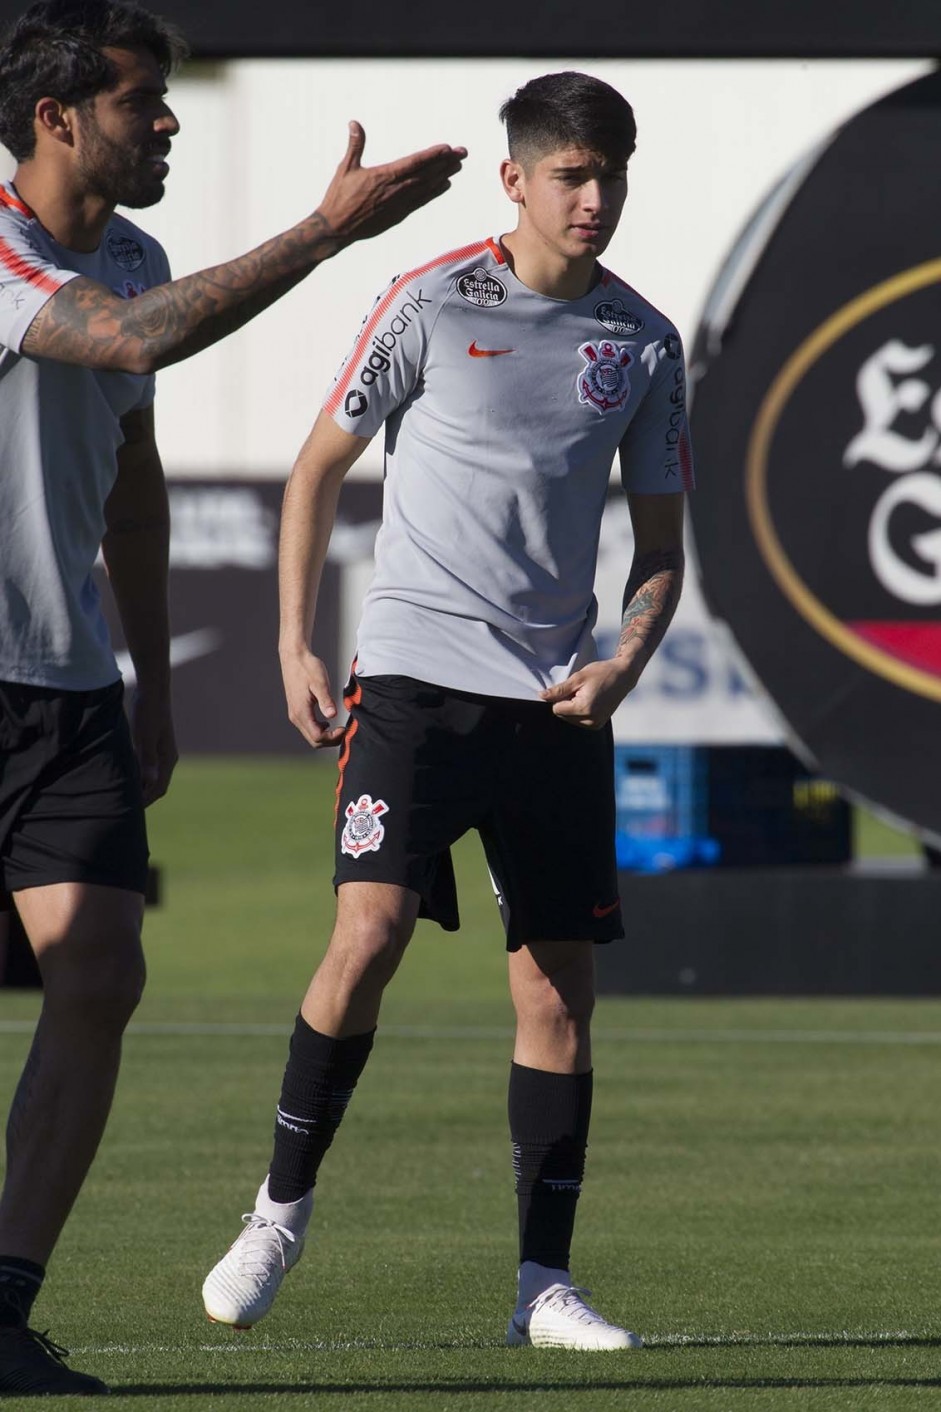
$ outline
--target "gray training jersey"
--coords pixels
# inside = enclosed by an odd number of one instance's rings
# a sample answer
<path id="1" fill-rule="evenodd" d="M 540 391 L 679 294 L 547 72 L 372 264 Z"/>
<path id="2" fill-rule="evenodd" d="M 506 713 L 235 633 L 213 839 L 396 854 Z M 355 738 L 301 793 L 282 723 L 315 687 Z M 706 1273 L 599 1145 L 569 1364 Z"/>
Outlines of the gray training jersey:
<path id="1" fill-rule="evenodd" d="M 498 243 L 489 239 L 454 251 L 395 280 L 375 304 L 328 396 L 324 408 L 342 430 L 369 437 L 385 425 L 384 519 L 376 542 L 375 573 L 365 599 L 357 644 L 357 670 L 361 675 L 398 674 L 495 697 L 530 698 L 597 657 L 592 634 L 597 608 L 593 592 L 600 526 L 614 455 L 624 446 L 624 488 L 633 493 L 674 493 L 692 488 L 693 475 L 686 418 L 684 364 L 680 339 L 672 323 L 608 270 L 587 296 L 574 302 L 549 298 L 526 287 L 510 272 Z"/>
<path id="2" fill-rule="evenodd" d="M 91 690 L 114 682 L 119 675 L 91 573 L 105 528 L 103 506 L 116 477 L 116 452 L 123 440 L 119 419 L 130 411 L 148 406 L 155 396 L 153 376 L 95 370 L 20 354 L 23 338 L 39 310 L 67 281 L 84 274 L 127 299 L 169 279 L 169 268 L 161 246 L 123 217 L 113 215 L 96 252 L 69 251 L 53 240 L 9 184 L 0 185 L 0 680 L 71 690 Z"/>

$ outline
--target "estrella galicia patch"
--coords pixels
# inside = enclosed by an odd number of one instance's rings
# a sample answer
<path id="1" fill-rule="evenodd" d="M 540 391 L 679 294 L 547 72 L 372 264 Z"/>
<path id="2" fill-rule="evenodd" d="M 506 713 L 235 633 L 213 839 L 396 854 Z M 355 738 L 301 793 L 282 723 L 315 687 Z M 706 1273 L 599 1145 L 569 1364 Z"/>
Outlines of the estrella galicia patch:
<path id="1" fill-rule="evenodd" d="M 594 314 L 599 323 L 609 331 L 620 336 L 633 336 L 645 327 L 645 321 L 625 307 L 620 298 L 601 302 L 594 307 Z"/>
<path id="2" fill-rule="evenodd" d="M 384 827 L 379 820 L 390 808 L 382 799 L 374 802 L 370 795 L 364 794 L 355 802 L 348 803 L 345 810 L 346 822 L 341 837 L 341 851 L 355 858 L 366 852 L 378 852 L 384 837 Z"/>
<path id="3" fill-rule="evenodd" d="M 124 270 L 131 271 L 136 269 L 144 262 L 145 252 L 142 243 L 133 237 L 122 235 L 115 231 L 109 231 L 106 242 L 108 252 L 117 265 Z"/>
<path id="4" fill-rule="evenodd" d="M 627 346 L 616 344 L 607 340 L 597 342 L 589 341 L 579 346 L 579 352 L 585 361 L 585 365 L 580 371 L 577 378 L 578 399 L 580 403 L 594 407 L 601 414 L 624 407 L 630 393 L 628 370 L 634 360 L 633 355 Z"/>
<path id="5" fill-rule="evenodd" d="M 344 404 L 345 413 L 352 418 L 357 418 L 363 415 L 368 408 L 368 398 L 358 389 L 353 389 L 347 395 Z"/>
<path id="6" fill-rule="evenodd" d="M 457 289 L 462 298 L 479 308 L 494 308 L 505 302 L 507 295 L 506 287 L 494 276 L 478 266 L 470 273 L 461 276 L 457 281 Z"/>

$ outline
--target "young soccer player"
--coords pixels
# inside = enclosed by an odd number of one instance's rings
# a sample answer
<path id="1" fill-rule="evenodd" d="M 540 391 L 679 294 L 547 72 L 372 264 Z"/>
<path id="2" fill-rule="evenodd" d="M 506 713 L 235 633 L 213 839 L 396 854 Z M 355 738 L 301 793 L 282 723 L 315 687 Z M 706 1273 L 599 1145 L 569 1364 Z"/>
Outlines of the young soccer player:
<path id="1" fill-rule="evenodd" d="M 515 230 L 499 239 L 476 240 L 395 280 L 371 311 L 293 469 L 285 497 L 280 553 L 282 670 L 291 719 L 313 748 L 342 744 L 336 839 L 337 916 L 333 935 L 297 1017 L 277 1113 L 273 1159 L 241 1236 L 205 1280 L 203 1295 L 210 1318 L 244 1328 L 262 1319 L 303 1246 L 317 1174 L 373 1045 L 382 995 L 421 915 L 452 931 L 459 923 L 449 846 L 472 827 L 482 838 L 504 925 L 517 1030 L 509 1083 L 509 1112 L 519 1216 L 518 1298 L 507 1331 L 508 1344 L 591 1349 L 637 1348 L 641 1338 L 593 1311 L 570 1275 L 570 1247 L 585 1161 L 592 1093 L 593 944 L 622 936 L 615 858 L 611 715 L 633 687 L 671 620 L 681 588 L 684 493 L 692 483 L 680 341 L 673 324 L 599 261 L 621 218 L 636 130 L 632 110 L 621 94 L 592 77 L 567 71 L 528 82 L 502 107 L 510 147 L 500 177 L 519 218 Z M 342 478 L 384 424 L 386 467 L 384 513 L 346 701 L 350 722 L 341 727 L 327 669 L 309 650 L 320 581 Z M 615 656 L 597 660 L 593 584 L 601 519 L 614 455 L 618 454 L 637 541 Z"/>
<path id="2" fill-rule="evenodd" d="M 178 33 L 138 5 L 117 0 L 42 0 L 28 9 L 0 44 L 0 139 L 18 162 L 13 181 L 0 187 L 0 915 L 16 905 L 43 974 L 44 1007 L 7 1126 L 7 1162 L 0 1209 L 0 1395 L 99 1394 L 107 1390 L 99 1379 L 68 1369 L 57 1345 L 29 1328 L 29 1316 L 53 1249 L 99 1144 L 112 1100 L 124 1029 L 144 984 L 141 930 L 147 863 L 144 806 L 165 793 L 174 765 L 166 593 L 169 515 L 153 419 L 154 370 L 197 352 L 241 326 L 346 244 L 383 229 L 442 191 L 464 154 L 442 146 L 381 168 L 362 168 L 363 129 L 353 124 L 348 151 L 317 212 L 249 254 L 173 283 L 159 244 L 114 209 L 148 207 L 161 199 L 178 124 L 166 100 L 166 78 L 185 50 Z M 101 546 L 139 680 L 132 729 L 125 720 L 120 677 L 90 573 Z"/>

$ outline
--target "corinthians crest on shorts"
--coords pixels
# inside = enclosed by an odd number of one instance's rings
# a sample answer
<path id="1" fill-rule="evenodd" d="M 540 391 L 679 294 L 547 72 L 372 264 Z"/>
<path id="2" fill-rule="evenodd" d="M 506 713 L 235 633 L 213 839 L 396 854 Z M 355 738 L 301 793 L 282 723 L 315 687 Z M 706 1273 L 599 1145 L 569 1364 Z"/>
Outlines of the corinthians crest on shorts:
<path id="1" fill-rule="evenodd" d="M 578 399 L 580 403 L 591 405 L 601 414 L 623 407 L 630 394 L 630 383 L 627 372 L 634 359 L 628 347 L 605 340 L 596 342 L 590 341 L 579 346 L 579 352 L 585 360 L 585 366 L 579 373 L 577 379 Z"/>
<path id="2" fill-rule="evenodd" d="M 350 802 L 346 807 L 345 812 L 347 820 L 341 836 L 341 851 L 355 858 L 366 851 L 378 851 L 384 836 L 384 828 L 380 820 L 381 815 L 388 812 L 388 805 L 381 800 L 374 802 L 369 794 L 363 794 L 356 803 Z"/>

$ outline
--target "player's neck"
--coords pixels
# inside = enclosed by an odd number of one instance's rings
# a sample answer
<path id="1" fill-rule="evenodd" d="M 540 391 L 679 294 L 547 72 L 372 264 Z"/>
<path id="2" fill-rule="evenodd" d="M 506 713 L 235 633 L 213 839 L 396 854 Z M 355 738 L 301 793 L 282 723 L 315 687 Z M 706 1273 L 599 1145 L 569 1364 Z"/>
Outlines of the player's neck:
<path id="1" fill-rule="evenodd" d="M 73 183 L 35 162 L 27 161 L 19 165 L 12 181 L 20 198 L 34 213 L 42 225 L 61 246 L 79 252 L 92 252 L 98 248 L 114 207 L 98 197 L 83 191 Z"/>
<path id="2" fill-rule="evenodd" d="M 528 236 L 524 230 L 519 229 L 501 237 L 501 244 L 509 266 L 517 279 L 531 290 L 554 299 L 574 301 L 583 298 L 599 279 L 599 267 L 593 253 L 574 259 L 565 257 L 547 245 Z"/>

